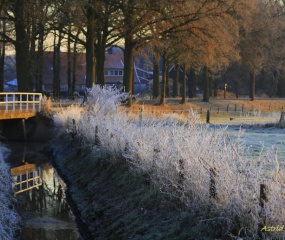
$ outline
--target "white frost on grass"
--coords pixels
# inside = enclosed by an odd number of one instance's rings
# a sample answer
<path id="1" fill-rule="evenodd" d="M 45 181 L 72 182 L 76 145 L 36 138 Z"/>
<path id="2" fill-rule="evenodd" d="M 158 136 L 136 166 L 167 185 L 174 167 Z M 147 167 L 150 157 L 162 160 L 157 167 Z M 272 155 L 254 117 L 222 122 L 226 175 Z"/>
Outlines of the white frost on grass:
<path id="1" fill-rule="evenodd" d="M 15 198 L 14 200 L 12 189 L 12 179 L 10 175 L 10 171 L 9 167 L 5 162 L 4 160 L 7 149 L 2 146 L 0 146 L 0 183 L 1 181 L 0 188 L 0 239 L 11 240 L 9 239 L 14 239 L 15 235 L 15 231 L 18 229 L 19 217 L 15 209 L 14 204 Z"/>
<path id="2" fill-rule="evenodd" d="M 226 232 L 235 228 L 252 237 L 257 237 L 257 226 L 265 217 L 267 226 L 285 225 L 285 214 L 282 208 L 285 204 L 285 189 L 281 182 L 275 177 L 280 173 L 276 171 L 277 163 L 274 152 L 267 150 L 262 151 L 255 160 L 250 154 L 245 154 L 246 147 L 240 137 L 230 139 L 225 128 L 215 129 L 210 129 L 207 125 L 199 124 L 197 115 L 192 110 L 184 123 L 171 117 L 165 117 L 159 120 L 155 119 L 139 120 L 129 119 L 127 115 L 117 110 L 118 103 L 127 96 L 116 90 L 105 87 L 94 86 L 88 93 L 87 108 L 83 111 L 77 108 L 65 110 L 55 116 L 54 122 L 60 128 L 65 129 L 65 132 L 75 131 L 80 140 L 83 147 L 94 147 L 96 136 L 99 140 L 99 147 L 109 153 L 114 161 L 125 160 L 134 171 L 148 175 L 154 184 L 163 192 L 173 198 L 179 199 L 188 209 L 194 212 L 199 212 L 202 221 L 220 221 Z M 267 199 L 262 212 L 260 205 L 260 186 L 263 182 L 267 187 Z M 72 129 L 68 122 L 72 118 L 76 123 L 76 129 Z M 284 232 L 273 233 L 273 235 L 284 236 Z"/>

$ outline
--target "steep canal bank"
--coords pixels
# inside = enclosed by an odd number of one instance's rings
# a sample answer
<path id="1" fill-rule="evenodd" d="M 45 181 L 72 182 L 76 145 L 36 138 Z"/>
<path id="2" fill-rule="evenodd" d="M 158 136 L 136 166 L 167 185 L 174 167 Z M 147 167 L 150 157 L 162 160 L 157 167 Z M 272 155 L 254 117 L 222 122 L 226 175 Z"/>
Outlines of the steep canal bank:
<path id="1" fill-rule="evenodd" d="M 52 165 L 50 157 L 45 151 L 47 143 L 29 142 L 21 142 L 9 141 L 7 146 L 11 151 L 6 160 L 14 170 L 22 166 L 32 165 L 39 169 L 42 185 L 20 193 L 16 195 L 17 204 L 17 208 L 21 218 L 21 229 L 19 232 L 19 239 L 28 240 L 53 240 L 58 239 L 77 240 L 81 239 L 74 217 L 65 195 L 66 185 Z M 25 182 L 21 188 L 25 189 Z"/>
<path id="2" fill-rule="evenodd" d="M 187 209 L 177 202 L 172 200 L 166 195 L 161 193 L 159 189 L 152 184 L 148 176 L 138 174 L 130 170 L 124 159 L 117 159 L 116 163 L 110 161 L 110 155 L 100 149 L 95 147 L 83 149 L 79 141 L 73 141 L 65 137 L 54 141 L 53 155 L 57 156 L 55 160 L 70 184 L 69 191 L 76 206 L 77 212 L 81 219 L 86 233 L 85 239 L 97 239 L 101 240 L 110 239 L 186 239 L 190 236 L 196 237 L 204 235 L 202 234 L 215 236 L 216 233 L 209 234 L 208 223 L 201 224 L 197 219 L 193 218 L 193 213 L 191 209 Z"/>

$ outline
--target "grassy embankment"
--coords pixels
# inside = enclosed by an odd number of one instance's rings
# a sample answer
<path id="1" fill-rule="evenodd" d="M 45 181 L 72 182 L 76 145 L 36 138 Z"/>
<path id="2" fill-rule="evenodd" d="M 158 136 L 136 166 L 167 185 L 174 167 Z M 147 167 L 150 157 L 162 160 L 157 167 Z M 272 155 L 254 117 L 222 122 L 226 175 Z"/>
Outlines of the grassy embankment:
<path id="1" fill-rule="evenodd" d="M 54 142 L 54 151 L 58 163 L 71 183 L 70 191 L 81 217 L 93 239 L 236 239 L 242 237 L 249 239 L 258 238 L 258 225 L 266 215 L 268 225 L 281 225 L 285 215 L 280 210 L 284 203 L 282 184 L 274 180 L 275 175 L 282 183 L 282 175 L 267 174 L 266 168 L 274 166 L 271 153 L 260 156 L 259 161 L 249 161 L 250 156 L 242 157 L 243 149 L 239 142 L 229 141 L 223 131 L 208 131 L 203 127 L 195 125 L 195 119 L 188 119 L 186 126 L 172 119 L 139 121 L 129 120 L 115 110 L 112 105 L 107 109 L 110 96 L 101 99 L 94 97 L 102 94 L 97 92 L 93 96 L 86 112 L 79 108 L 70 108 L 54 117 L 57 136 Z M 259 205 L 259 187 L 263 181 L 269 184 L 268 205 L 262 210 Z M 268 235 L 268 239 L 282 239 L 285 232 Z M 164 108 L 173 110 L 169 105 Z"/>

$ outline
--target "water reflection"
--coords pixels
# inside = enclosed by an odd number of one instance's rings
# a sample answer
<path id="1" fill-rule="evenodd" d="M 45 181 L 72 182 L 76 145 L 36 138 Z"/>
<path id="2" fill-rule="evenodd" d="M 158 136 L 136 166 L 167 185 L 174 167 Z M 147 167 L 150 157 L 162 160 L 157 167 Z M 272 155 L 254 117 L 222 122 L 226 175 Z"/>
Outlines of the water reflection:
<path id="1" fill-rule="evenodd" d="M 41 181 L 32 186 L 33 180 L 27 185 L 27 181 L 23 183 L 22 190 L 26 189 L 28 185 L 29 190 L 19 192 L 16 196 L 18 204 L 18 208 L 20 212 L 24 225 L 22 229 L 20 239 L 27 240 L 77 240 L 82 239 L 78 232 L 74 217 L 66 200 L 65 191 L 66 187 L 65 183 L 61 180 L 56 171 L 48 161 L 45 156 L 41 156 L 39 151 L 35 152 L 28 147 L 20 146 L 20 148 L 24 149 L 24 155 L 21 159 L 21 161 L 14 161 L 12 160 L 18 153 L 13 156 L 13 146 L 11 156 L 9 160 L 14 167 L 10 171 L 18 183 L 20 180 L 25 181 L 27 177 L 30 179 L 34 177 L 40 177 Z M 16 190 L 20 190 L 20 183 L 16 187 L 15 185 Z M 18 173 L 22 173 L 21 179 Z M 33 145 L 31 149 L 36 149 Z M 18 145 L 15 149 L 19 149 Z"/>
<path id="2" fill-rule="evenodd" d="M 11 175 L 13 176 L 14 182 L 12 185 L 13 190 L 15 194 L 18 194 L 32 189 L 38 187 L 42 185 L 41 171 L 40 167 L 38 167 L 34 164 L 28 164 L 28 163 L 18 167 L 11 168 Z"/>

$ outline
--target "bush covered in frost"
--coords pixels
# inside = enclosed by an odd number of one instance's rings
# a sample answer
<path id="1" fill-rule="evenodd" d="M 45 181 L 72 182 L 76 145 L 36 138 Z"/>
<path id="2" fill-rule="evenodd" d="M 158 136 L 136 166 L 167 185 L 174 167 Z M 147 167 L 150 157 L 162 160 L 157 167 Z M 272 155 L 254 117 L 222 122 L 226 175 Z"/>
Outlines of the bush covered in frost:
<path id="1" fill-rule="evenodd" d="M 232 139 L 228 136 L 226 128 L 211 128 L 207 125 L 198 124 L 198 114 L 190 110 L 188 118 L 184 122 L 178 121 L 169 115 L 159 120 L 152 118 L 145 120 L 128 118 L 126 113 L 118 110 L 117 107 L 122 99 L 126 98 L 125 94 L 111 88 L 95 86 L 88 91 L 86 109 L 68 109 L 59 113 L 54 116 L 54 123 L 68 133 L 75 132 L 83 147 L 90 148 L 100 148 L 109 153 L 113 161 L 127 161 L 131 169 L 148 177 L 155 186 L 170 197 L 179 201 L 201 221 L 212 222 L 221 226 L 224 234 L 231 233 L 242 236 L 258 237 L 258 224 L 266 220 L 265 225 L 270 226 L 285 225 L 285 214 L 284 209 L 285 201 L 284 172 L 279 167 L 278 161 L 275 157 L 274 149 L 262 150 L 257 159 L 253 159 L 247 151 L 245 145 L 239 137 Z M 265 184 L 267 198 L 263 201 L 264 209 L 260 208 L 260 184 Z M 285 231 L 272 233 L 271 236 L 282 239 L 285 235 Z M 70 119 L 74 119 L 71 126 Z"/>
<path id="2" fill-rule="evenodd" d="M 7 151 L 4 147 L 0 146 L 0 183 L 1 181 L 0 188 L 0 239 L 14 239 L 16 230 L 17 230 L 19 221 L 19 217 L 16 211 L 15 210 L 14 203 L 15 199 L 13 198 L 12 185 L 12 179 L 10 175 L 10 171 L 9 166 L 5 163 L 4 159 L 6 151 Z"/>

